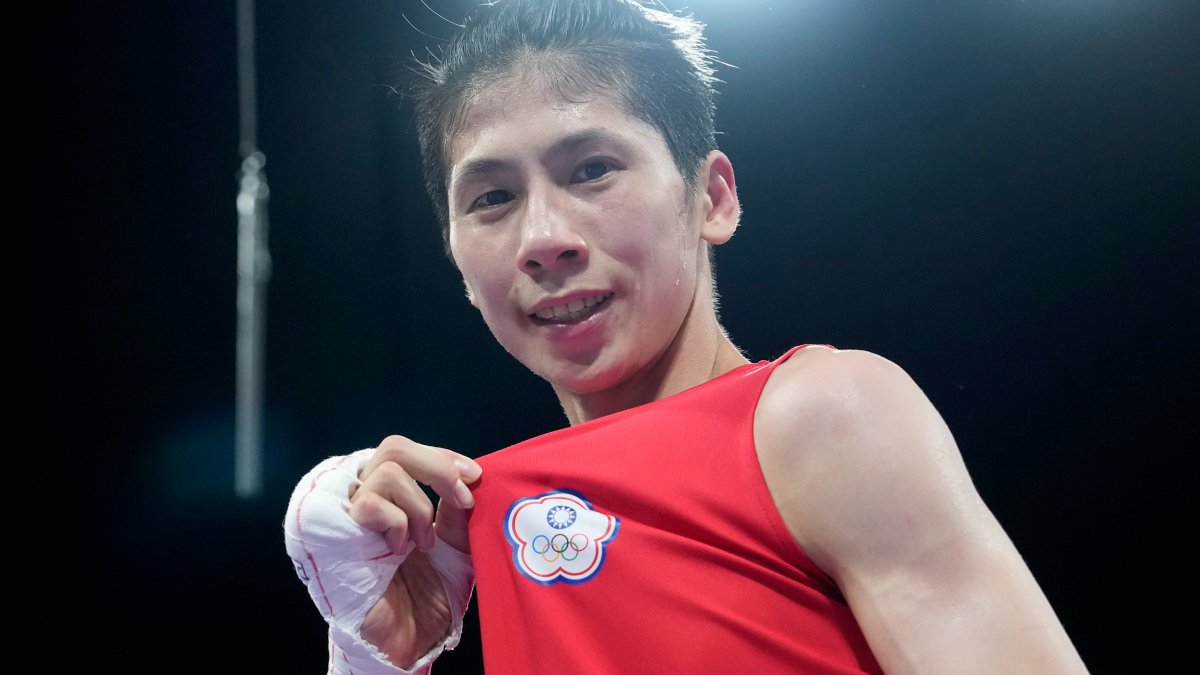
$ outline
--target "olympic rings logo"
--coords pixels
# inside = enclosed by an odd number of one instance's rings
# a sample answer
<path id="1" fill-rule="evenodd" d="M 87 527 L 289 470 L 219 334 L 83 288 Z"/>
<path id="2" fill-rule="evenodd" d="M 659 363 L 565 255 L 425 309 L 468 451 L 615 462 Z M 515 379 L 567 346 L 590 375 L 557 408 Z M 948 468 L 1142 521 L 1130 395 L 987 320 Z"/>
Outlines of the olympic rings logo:
<path id="1" fill-rule="evenodd" d="M 534 537 L 531 543 L 532 551 L 539 555 L 548 563 L 553 563 L 561 557 L 564 561 L 573 561 L 587 548 L 590 540 L 585 534 L 577 533 L 569 537 L 561 532 L 550 537 L 540 534 Z"/>
<path id="2" fill-rule="evenodd" d="M 606 544 L 616 536 L 620 526 L 619 518 L 596 510 L 582 495 L 566 489 L 559 489 L 534 496 L 519 498 L 513 501 L 505 515 L 504 533 L 513 550 L 513 563 L 517 571 L 529 580 L 542 585 L 561 583 L 575 584 L 587 582 L 597 574 L 604 562 Z"/>

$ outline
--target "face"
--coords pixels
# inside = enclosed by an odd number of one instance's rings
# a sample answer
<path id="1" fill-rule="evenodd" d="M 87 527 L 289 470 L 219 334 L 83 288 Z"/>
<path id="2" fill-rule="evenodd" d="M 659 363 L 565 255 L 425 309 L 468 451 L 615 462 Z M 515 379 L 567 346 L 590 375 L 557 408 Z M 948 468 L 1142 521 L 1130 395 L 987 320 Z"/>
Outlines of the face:
<path id="1" fill-rule="evenodd" d="M 602 95 L 568 102 L 532 85 L 488 90 L 471 102 L 463 125 L 450 143 L 450 246 L 470 298 L 501 345 L 528 368 L 557 387 L 583 394 L 614 387 L 650 367 L 675 339 L 698 292 L 709 292 L 701 198 L 689 199 L 687 185 L 674 164 L 664 140 L 654 128 L 630 116 Z"/>

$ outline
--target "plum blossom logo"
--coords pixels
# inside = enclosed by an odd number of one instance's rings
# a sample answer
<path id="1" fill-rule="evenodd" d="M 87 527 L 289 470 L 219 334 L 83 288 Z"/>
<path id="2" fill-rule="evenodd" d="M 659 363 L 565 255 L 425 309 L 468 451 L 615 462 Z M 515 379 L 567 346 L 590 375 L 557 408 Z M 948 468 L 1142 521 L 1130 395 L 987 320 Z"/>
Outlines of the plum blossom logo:
<path id="1" fill-rule="evenodd" d="M 596 575 L 604 562 L 606 545 L 616 536 L 620 525 L 619 518 L 599 512 L 582 496 L 567 490 L 556 490 L 536 496 L 518 499 L 510 506 L 506 515 L 506 536 L 513 548 L 513 558 L 516 569 L 532 581 L 544 585 L 564 582 L 573 584 L 586 582 Z"/>

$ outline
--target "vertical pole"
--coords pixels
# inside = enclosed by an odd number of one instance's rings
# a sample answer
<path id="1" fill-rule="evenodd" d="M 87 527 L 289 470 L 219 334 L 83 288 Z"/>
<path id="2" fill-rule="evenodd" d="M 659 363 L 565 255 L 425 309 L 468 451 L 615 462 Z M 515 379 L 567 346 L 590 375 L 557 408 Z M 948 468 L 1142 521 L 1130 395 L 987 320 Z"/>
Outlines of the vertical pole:
<path id="1" fill-rule="evenodd" d="M 242 162 L 237 175 L 239 187 L 236 203 L 238 217 L 237 292 L 235 466 L 235 492 L 239 497 L 250 498 L 260 494 L 262 483 L 262 426 L 266 288 L 270 273 L 270 256 L 267 247 L 267 202 L 269 194 L 264 169 L 266 159 L 256 146 L 256 95 L 254 53 L 254 0 L 237 0 L 237 14 L 240 120 L 241 139 L 239 146 Z"/>

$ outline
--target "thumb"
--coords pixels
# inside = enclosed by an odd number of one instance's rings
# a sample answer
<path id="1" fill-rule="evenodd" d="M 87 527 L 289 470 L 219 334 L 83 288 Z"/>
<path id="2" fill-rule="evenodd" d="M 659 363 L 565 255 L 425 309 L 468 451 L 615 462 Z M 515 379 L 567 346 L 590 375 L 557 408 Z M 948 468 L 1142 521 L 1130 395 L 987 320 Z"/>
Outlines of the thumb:
<path id="1" fill-rule="evenodd" d="M 454 500 L 441 499 L 438 504 L 435 520 L 435 531 L 438 537 L 463 553 L 470 553 L 470 547 L 468 532 L 469 511 L 461 508 L 452 502 Z"/>
<path id="2" fill-rule="evenodd" d="M 460 475 L 451 497 L 439 499 L 434 525 L 437 536 L 461 552 L 470 554 L 470 547 L 467 528 L 470 510 L 474 505 L 474 497 L 467 485 L 478 481 L 481 476 L 482 468 L 476 461 L 466 456 L 448 450 L 444 451 L 452 457 Z"/>

